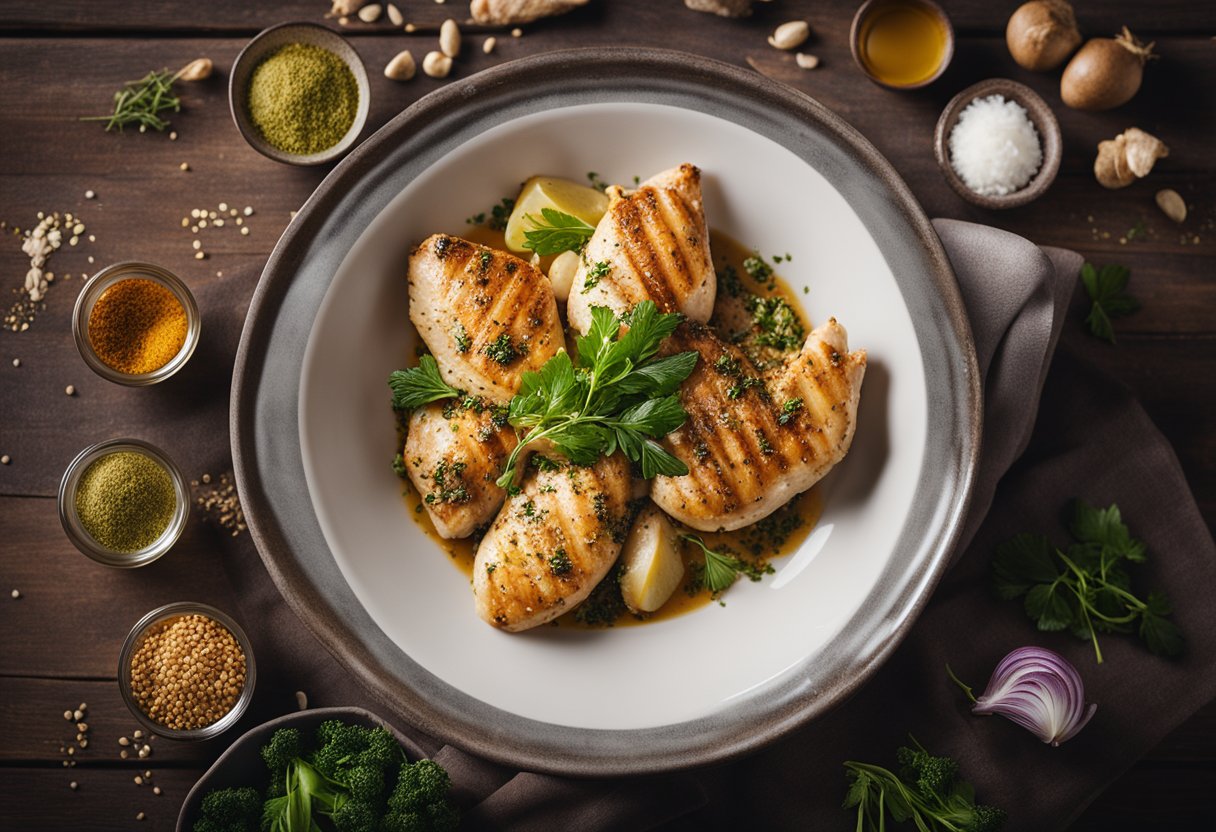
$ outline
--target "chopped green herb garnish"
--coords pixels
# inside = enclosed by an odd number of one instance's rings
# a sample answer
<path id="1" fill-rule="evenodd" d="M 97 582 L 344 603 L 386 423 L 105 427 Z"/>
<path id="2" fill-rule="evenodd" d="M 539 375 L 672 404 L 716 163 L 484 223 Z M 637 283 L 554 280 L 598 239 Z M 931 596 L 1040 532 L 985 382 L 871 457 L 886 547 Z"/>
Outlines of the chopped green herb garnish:
<path id="1" fill-rule="evenodd" d="M 586 175 L 591 186 L 602 193 L 607 189 L 609 183 L 600 178 L 599 174 L 593 171 L 589 171 Z"/>
<path id="2" fill-rule="evenodd" d="M 587 271 L 582 292 L 584 295 L 598 284 L 602 278 L 608 275 L 611 269 L 610 265 L 608 261 L 596 261 Z"/>
<path id="3" fill-rule="evenodd" d="M 757 331 L 754 340 L 757 345 L 771 347 L 784 351 L 788 351 L 800 348 L 805 337 L 805 329 L 797 313 L 784 298 L 777 296 L 764 297 L 752 296 L 747 299 L 746 308 L 753 318 Z"/>
<path id="4" fill-rule="evenodd" d="M 433 471 L 430 477 L 434 489 L 425 496 L 424 500 L 428 505 L 441 504 L 460 504 L 470 501 L 471 495 L 460 477 L 468 465 L 463 462 L 450 463 L 446 460 L 441 460 Z"/>
<path id="5" fill-rule="evenodd" d="M 1099 268 L 1087 262 L 1081 268 L 1081 279 L 1092 304 L 1086 320 L 1090 333 L 1114 345 L 1115 335 L 1111 319 L 1125 316 L 1139 309 L 1139 303 L 1125 292 L 1131 271 L 1123 266 L 1109 264 Z"/>
<path id="6" fill-rule="evenodd" d="M 758 254 L 754 254 L 744 260 L 743 265 L 744 269 L 753 280 L 761 284 L 766 284 L 770 283 L 773 276 L 773 268 Z"/>
<path id="7" fill-rule="evenodd" d="M 459 353 L 468 353 L 472 345 L 472 340 L 462 323 L 458 322 L 453 329 L 452 334 Z"/>
<path id="8" fill-rule="evenodd" d="M 397 410 L 414 409 L 433 401 L 460 396 L 461 392 L 444 382 L 434 358 L 430 355 L 422 355 L 418 367 L 405 370 L 398 370 L 391 373 L 388 382 L 393 394 L 392 405 Z"/>
<path id="9" fill-rule="evenodd" d="M 762 398 L 767 398 L 767 389 L 762 379 L 754 376 L 742 376 L 738 382 L 730 387 L 727 391 L 728 399 L 735 400 L 739 399 L 744 395 L 748 389 L 758 388 Z"/>
<path id="10" fill-rule="evenodd" d="M 527 433 L 511 454 L 498 483 L 504 489 L 514 484 L 518 456 L 525 448 L 543 439 L 549 440 L 556 450 L 578 465 L 592 465 L 602 456 L 620 450 L 633 462 L 640 463 L 643 477 L 686 475 L 686 465 L 654 441 L 681 426 L 687 417 L 676 391 L 695 366 L 698 354 L 692 351 L 656 358 L 659 347 L 683 319 L 678 313 L 660 314 L 654 301 L 642 301 L 628 317 L 629 328 L 623 336 L 619 335 L 623 319 L 604 307 L 591 307 L 592 324 L 587 334 L 577 339 L 578 367 L 563 349 L 547 361 L 538 372 L 524 372 L 520 390 L 510 403 L 509 423 Z"/>
<path id="11" fill-rule="evenodd" d="M 580 251 L 594 233 L 594 227 L 575 216 L 549 208 L 541 208 L 541 219 L 532 214 L 525 215 L 525 219 L 533 226 L 533 230 L 525 231 L 525 239 L 524 248 L 531 250 L 541 256 L 555 255 L 569 250 Z"/>
<path id="12" fill-rule="evenodd" d="M 1131 241 L 1138 239 L 1142 239 L 1148 236 L 1148 230 L 1144 219 L 1142 217 L 1132 228 L 1128 230 L 1124 236 L 1126 240 Z"/>
<path id="13" fill-rule="evenodd" d="M 794 398 L 788 400 L 783 404 L 780 415 L 778 417 L 778 424 L 784 426 L 797 417 L 796 414 L 803 409 L 803 398 Z"/>
<path id="14" fill-rule="evenodd" d="M 407 478 L 408 474 L 404 459 L 403 454 L 399 453 L 394 456 L 391 464 L 394 472 L 397 476 L 403 479 Z"/>
<path id="15" fill-rule="evenodd" d="M 775 570 L 771 565 L 763 561 L 750 562 L 737 557 L 733 553 L 719 552 L 709 548 L 700 537 L 681 533 L 681 538 L 698 546 L 704 555 L 704 568 L 695 571 L 689 589 L 694 592 L 703 586 L 716 596 L 731 586 L 741 573 L 753 581 L 759 581 L 764 574 L 772 574 Z"/>
<path id="16" fill-rule="evenodd" d="M 721 375 L 732 377 L 738 377 L 742 375 L 742 365 L 740 361 L 730 354 L 724 353 L 717 358 L 714 364 L 714 370 Z"/>
<path id="17" fill-rule="evenodd" d="M 482 353 L 501 365 L 508 366 L 522 356 L 527 354 L 526 344 L 522 341 L 517 344 L 513 344 L 510 335 L 504 332 L 496 340 L 482 347 Z"/>
<path id="18" fill-rule="evenodd" d="M 1066 551 L 1053 547 L 1045 536 L 1023 533 L 998 546 L 992 562 L 994 590 L 1008 601 L 1025 595 L 1024 610 L 1042 632 L 1066 630 L 1092 642 L 1098 663 L 1103 661 L 1096 633 L 1137 633 L 1152 653 L 1173 658 L 1182 652 L 1184 639 L 1178 627 L 1167 618 L 1173 612 L 1164 595 L 1152 593 L 1142 600 L 1133 594 L 1128 564 L 1144 562 L 1148 557 L 1144 542 L 1132 538 L 1116 504 L 1099 510 L 1078 499 L 1074 504 L 1070 531 L 1075 541 Z"/>
<path id="19" fill-rule="evenodd" d="M 718 284 L 730 297 L 738 297 L 745 292 L 744 288 L 737 271 L 733 266 L 728 264 L 717 275 Z"/>
<path id="20" fill-rule="evenodd" d="M 557 576 L 562 576 L 568 574 L 574 566 L 565 549 L 559 548 L 548 560 L 549 567 L 553 574 Z"/>

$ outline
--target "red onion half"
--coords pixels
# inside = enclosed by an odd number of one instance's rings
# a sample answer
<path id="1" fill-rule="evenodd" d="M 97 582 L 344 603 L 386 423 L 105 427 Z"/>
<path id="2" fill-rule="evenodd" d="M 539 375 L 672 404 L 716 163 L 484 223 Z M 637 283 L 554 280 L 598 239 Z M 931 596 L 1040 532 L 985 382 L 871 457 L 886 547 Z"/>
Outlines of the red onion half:
<path id="1" fill-rule="evenodd" d="M 1074 666 L 1057 653 L 1044 648 L 1029 646 L 1016 649 L 1007 655 L 997 666 L 983 694 L 976 700 L 972 712 L 978 715 L 999 714 L 1024 727 L 1044 742 L 1056 746 L 1076 735 L 1092 717 L 1096 709 L 1096 704 L 1085 706 L 1083 681 Z"/>

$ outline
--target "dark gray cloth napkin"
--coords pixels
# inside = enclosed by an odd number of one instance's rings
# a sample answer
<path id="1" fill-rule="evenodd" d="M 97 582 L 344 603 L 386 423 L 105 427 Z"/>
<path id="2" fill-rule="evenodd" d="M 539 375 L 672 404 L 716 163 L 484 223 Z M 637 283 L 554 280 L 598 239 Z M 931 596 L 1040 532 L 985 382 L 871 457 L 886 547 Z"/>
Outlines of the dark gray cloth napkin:
<path id="1" fill-rule="evenodd" d="M 1080 332 L 1077 319 L 1064 326 L 1082 258 L 1072 252 L 1041 247 L 998 229 L 949 220 L 934 223 L 954 266 L 974 331 L 985 396 L 984 444 L 977 484 L 957 561 L 903 645 L 858 693 L 835 711 L 748 757 L 715 767 L 662 776 L 608 780 L 576 780 L 516 771 L 472 757 L 401 724 L 397 726 L 450 771 L 470 829 L 548 830 L 735 829 L 853 829 L 853 819 L 840 808 L 846 785 L 841 763 L 850 758 L 894 767 L 894 750 L 912 734 L 931 751 L 956 757 L 983 801 L 1009 810 L 1008 831 L 1062 829 L 1109 783 L 1216 693 L 1216 606 L 1208 601 L 1216 587 L 1216 551 L 1171 448 L 1127 392 L 1078 359 L 1068 342 Z M 1097 666 L 1090 645 L 1063 633 L 1038 633 L 1016 602 L 999 601 L 987 591 L 988 562 L 995 544 L 1023 530 L 1065 539 L 1064 508 L 1076 496 L 1098 505 L 1118 503 L 1133 534 L 1147 542 L 1151 559 L 1136 575 L 1141 585 L 1166 591 L 1176 605 L 1175 619 L 1189 638 L 1187 654 L 1179 662 L 1158 659 L 1129 637 L 1109 636 L 1102 641 L 1106 662 Z M 312 706 L 357 705 L 388 715 L 306 630 L 277 593 L 246 535 L 225 557 L 259 661 L 260 693 L 252 719 L 294 709 L 294 690 L 305 690 Z M 967 682 L 981 689 L 995 665 L 1009 650 L 1029 643 L 1050 647 L 1066 655 L 1080 670 L 1098 713 L 1078 737 L 1054 749 L 1002 718 L 975 718 L 943 669 L 947 661 Z"/>

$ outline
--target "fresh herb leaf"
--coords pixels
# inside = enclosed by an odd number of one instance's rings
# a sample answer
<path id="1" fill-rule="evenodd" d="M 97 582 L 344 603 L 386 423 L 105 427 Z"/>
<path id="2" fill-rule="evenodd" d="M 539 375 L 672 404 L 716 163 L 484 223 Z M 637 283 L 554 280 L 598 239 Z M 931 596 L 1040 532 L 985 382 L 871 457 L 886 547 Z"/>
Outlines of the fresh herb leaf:
<path id="1" fill-rule="evenodd" d="M 587 333 L 576 340 L 578 367 L 564 350 L 559 352 L 537 370 L 523 373 L 519 393 L 510 401 L 508 421 L 525 435 L 509 457 L 498 485 L 513 488 L 519 454 L 527 447 L 545 439 L 575 464 L 589 465 L 619 450 L 640 466 L 646 479 L 657 475 L 680 476 L 689 472 L 685 464 L 654 441 L 679 427 L 688 418 L 675 391 L 695 367 L 698 353 L 690 352 L 655 358 L 661 344 L 676 328 L 683 316 L 659 313 L 653 301 L 643 301 L 629 314 L 618 317 L 604 307 L 591 307 L 592 324 Z M 621 335 L 622 325 L 629 328 Z"/>
<path id="2" fill-rule="evenodd" d="M 527 354 L 528 350 L 526 342 L 513 343 L 509 334 L 505 332 L 492 342 L 483 346 L 481 352 L 502 366 L 508 366 L 521 357 Z"/>
<path id="3" fill-rule="evenodd" d="M 605 192 L 609 183 L 602 179 L 597 172 L 589 171 L 586 175 L 591 186 L 602 193 Z"/>
<path id="4" fill-rule="evenodd" d="M 472 340 L 463 324 L 458 321 L 452 331 L 452 335 L 457 347 L 457 351 L 461 353 L 468 353 L 472 345 Z"/>
<path id="5" fill-rule="evenodd" d="M 974 787 L 960 779 L 958 763 L 950 758 L 931 755 L 913 738 L 914 748 L 902 747 L 897 750 L 898 774 L 878 765 L 849 761 L 843 763 L 850 783 L 842 808 L 857 810 L 857 832 L 885 832 L 888 819 L 898 823 L 912 821 L 919 832 L 996 832 L 1004 823 L 1007 814 L 1001 809 L 976 803 Z"/>
<path id="6" fill-rule="evenodd" d="M 1097 633 L 1137 633 L 1152 653 L 1172 657 L 1182 653 L 1184 639 L 1178 627 L 1167 618 L 1173 612 L 1163 594 L 1151 593 L 1142 601 L 1133 592 L 1127 565 L 1146 561 L 1147 553 L 1144 543 L 1132 537 L 1116 505 L 1100 510 L 1078 499 L 1073 506 L 1070 530 L 1075 542 L 1064 551 L 1053 547 L 1044 535 L 1020 534 L 998 546 L 992 562 L 993 587 L 1000 597 L 1011 600 L 1024 596 L 1024 610 L 1041 631 L 1067 631 L 1092 642 L 1098 663 L 1103 661 Z"/>
<path id="7" fill-rule="evenodd" d="M 174 74 L 167 70 L 149 73 L 140 80 L 128 82 L 114 96 L 114 110 L 112 114 L 99 116 L 83 117 L 81 121 L 105 121 L 107 133 L 116 128 L 121 132 L 126 125 L 138 124 L 141 130 L 148 128 L 163 131 L 170 123 L 157 114 L 166 111 L 180 112 L 180 99 L 174 94 L 173 85 L 184 69 Z"/>
<path id="8" fill-rule="evenodd" d="M 795 350 L 801 347 L 805 337 L 805 328 L 796 312 L 785 299 L 778 296 L 761 297 L 753 295 L 747 299 L 745 306 L 753 318 L 756 333 L 754 341 L 757 345 L 771 347 L 785 351 Z"/>
<path id="9" fill-rule="evenodd" d="M 1112 319 L 1125 316 L 1139 309 L 1139 303 L 1125 291 L 1130 277 L 1130 270 L 1123 266 L 1107 264 L 1099 268 L 1087 262 L 1081 268 L 1081 280 L 1091 301 L 1091 307 L 1086 319 L 1090 332 L 1095 336 L 1114 344 L 1115 337 Z"/>
<path id="10" fill-rule="evenodd" d="M 802 398 L 794 398 L 788 400 L 783 404 L 780 415 L 778 417 L 778 424 L 784 426 L 797 417 L 797 413 L 803 409 L 804 403 Z"/>
<path id="11" fill-rule="evenodd" d="M 391 373 L 388 382 L 393 394 L 392 405 L 397 410 L 414 409 L 431 402 L 447 398 L 460 396 L 461 392 L 444 382 L 434 357 L 430 355 L 422 355 L 418 367 L 405 370 L 397 370 Z"/>
<path id="12" fill-rule="evenodd" d="M 580 250 L 593 235 L 595 228 L 575 216 L 549 208 L 541 208 L 541 219 L 532 214 L 525 215 L 525 219 L 533 225 L 533 230 L 526 230 L 524 248 L 531 250 L 541 256 L 555 255 L 568 250 Z"/>
<path id="13" fill-rule="evenodd" d="M 702 587 L 708 588 L 715 597 L 731 586 L 741 574 L 753 582 L 758 581 L 765 575 L 775 573 L 773 566 L 763 559 L 747 560 L 736 556 L 728 547 L 722 552 L 709 548 L 699 536 L 682 534 L 681 538 L 698 546 L 704 555 L 704 566 L 693 570 L 693 579 L 687 590 L 694 593 Z"/>

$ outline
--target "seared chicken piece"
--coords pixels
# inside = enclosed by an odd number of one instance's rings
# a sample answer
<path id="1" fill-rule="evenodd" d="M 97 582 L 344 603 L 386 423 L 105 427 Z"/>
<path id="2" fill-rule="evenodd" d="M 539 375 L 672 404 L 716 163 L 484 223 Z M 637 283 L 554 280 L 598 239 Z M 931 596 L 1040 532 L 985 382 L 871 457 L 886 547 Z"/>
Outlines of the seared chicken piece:
<path id="1" fill-rule="evenodd" d="M 505 421 L 506 409 L 473 397 L 430 403 L 415 410 L 410 417 L 407 437 L 403 450 L 403 460 L 411 481 L 423 499 L 423 503 L 439 535 L 447 539 L 466 537 L 491 519 L 505 498 L 505 491 L 495 484 L 510 453 L 517 443 L 516 433 Z"/>
<path id="2" fill-rule="evenodd" d="M 545 274 L 512 255 L 448 235 L 432 235 L 414 250 L 409 259 L 409 316 L 438 363 L 443 379 L 454 387 L 499 402 L 507 403 L 518 389 L 522 372 L 538 369 L 565 344 L 553 291 Z"/>
<path id="3" fill-rule="evenodd" d="M 761 374 L 739 349 L 722 341 L 708 328 L 691 322 L 682 324 L 664 346 L 666 352 L 697 350 L 701 358 L 691 376 L 681 385 L 680 399 L 689 416 L 685 424 L 664 439 L 662 444 L 690 468 L 688 476 L 655 478 L 651 491 L 652 500 L 674 518 L 701 531 L 733 530 L 757 522 L 820 480 L 847 453 L 853 436 L 860 390 L 866 364 L 865 351 L 848 352 L 846 331 L 832 318 L 809 334 L 800 352 L 767 374 Z"/>
<path id="4" fill-rule="evenodd" d="M 709 236 L 702 204 L 699 169 L 688 163 L 652 177 L 627 196 L 617 187 L 608 188 L 609 207 L 586 246 L 567 303 L 567 315 L 571 325 L 583 333 L 590 328 L 592 306 L 606 306 L 618 314 L 627 311 L 643 300 L 653 300 L 662 312 L 680 311 L 693 320 L 707 322 L 712 313 L 716 291 L 716 279 L 709 247 Z"/>
<path id="5" fill-rule="evenodd" d="M 541 625 L 574 608 L 590 594 L 616 561 L 629 527 L 631 479 L 628 461 L 619 452 L 588 467 L 568 465 L 529 465 L 519 494 L 509 498 L 477 548 L 473 574 L 473 585 L 478 616 L 494 626 L 515 632 Z"/>

